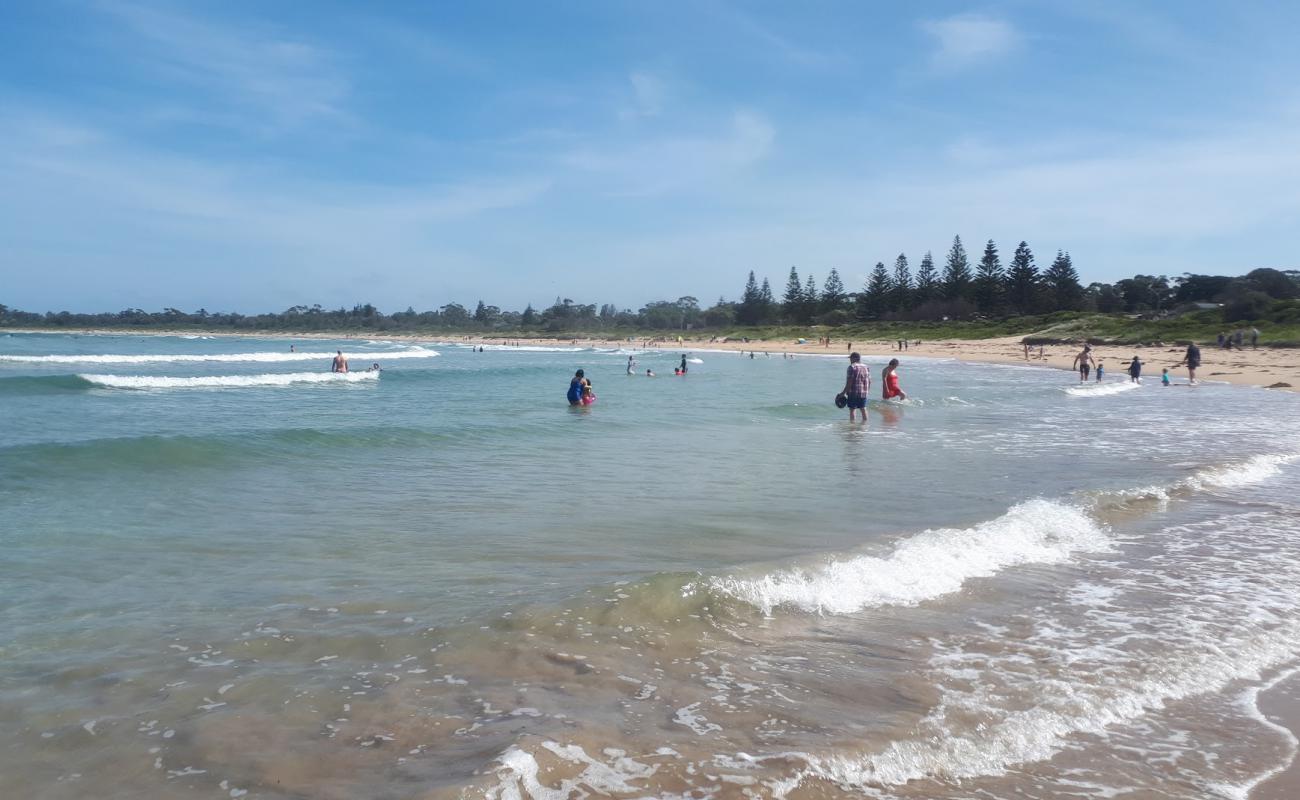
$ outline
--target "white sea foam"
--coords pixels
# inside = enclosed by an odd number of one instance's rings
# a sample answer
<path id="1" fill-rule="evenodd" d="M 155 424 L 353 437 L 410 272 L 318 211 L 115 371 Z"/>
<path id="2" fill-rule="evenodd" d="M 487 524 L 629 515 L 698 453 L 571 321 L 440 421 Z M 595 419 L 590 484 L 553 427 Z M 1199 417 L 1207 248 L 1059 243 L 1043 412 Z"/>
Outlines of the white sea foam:
<path id="1" fill-rule="evenodd" d="M 1099 397 L 1113 395 L 1139 388 L 1139 384 L 1128 381 L 1118 382 L 1083 384 L 1066 388 L 1064 392 L 1075 397 Z"/>
<path id="2" fill-rule="evenodd" d="M 616 793 L 631 793 L 639 790 L 628 781 L 648 779 L 657 771 L 658 765 L 645 764 L 627 756 L 623 751 L 608 748 L 604 753 L 610 760 L 601 761 L 588 754 L 579 745 L 562 745 L 548 740 L 541 745 L 556 757 L 571 764 L 583 766 L 582 773 L 559 781 L 556 789 L 543 785 L 540 775 L 540 766 L 533 755 L 515 746 L 511 747 L 499 757 L 499 766 L 496 771 L 499 783 L 485 792 L 485 796 L 492 800 L 521 800 L 525 797 L 535 800 L 564 800 L 568 798 L 588 796 L 592 791 L 601 796 Z"/>
<path id="3" fill-rule="evenodd" d="M 1285 629 L 1242 639 L 1229 648 L 1212 648 L 1151 664 L 1144 679 L 1121 691 L 1110 691 L 1106 685 L 1070 684 L 1067 702 L 1043 705 L 1006 715 L 1002 720 L 967 735 L 929 737 L 893 742 L 880 752 L 853 756 L 808 757 L 809 774 L 846 787 L 897 785 L 921 779 L 957 780 L 1003 774 L 1017 764 L 1047 760 L 1063 747 L 1067 738 L 1082 733 L 1101 734 L 1114 725 L 1133 720 L 1172 701 L 1222 689 L 1232 681 L 1257 676 L 1260 671 L 1291 658 L 1300 642 L 1300 626 L 1292 624 Z"/>
<path id="4" fill-rule="evenodd" d="M 1300 458 L 1300 452 L 1289 454 L 1268 454 L 1255 456 L 1245 461 L 1224 466 L 1205 469 L 1198 472 L 1180 483 L 1194 489 L 1233 488 L 1253 484 L 1276 476 L 1283 466 Z"/>
<path id="5" fill-rule="evenodd" d="M 959 590 L 967 579 L 992 575 L 1004 568 L 1027 563 L 1059 563 L 1078 551 L 1103 551 L 1110 547 L 1107 533 L 1080 508 L 1042 499 L 1035 499 L 1013 506 L 1006 514 L 970 528 L 928 530 L 899 542 L 887 557 L 863 556 L 833 560 L 819 568 L 783 570 L 755 578 L 714 578 L 711 589 L 742 599 L 769 614 L 774 608 L 786 606 L 810 612 L 839 614 L 888 605 L 911 605 Z"/>
<path id="6" fill-rule="evenodd" d="M 71 364 L 88 363 L 119 364 L 210 362 L 239 363 L 257 362 L 264 363 L 318 361 L 332 359 L 336 352 L 264 352 L 209 354 L 105 354 L 83 355 L 58 354 L 54 355 L 0 355 L 0 362 L 27 363 Z M 344 354 L 358 361 L 375 361 L 435 357 L 440 354 L 436 351 L 418 347 L 401 350 L 352 352 Z"/>
<path id="7" fill-rule="evenodd" d="M 303 384 L 356 383 L 378 379 L 381 372 L 359 372 L 341 373 L 313 372 L 309 373 L 279 373 L 246 375 L 179 377 L 157 376 L 132 376 L 101 374 L 79 374 L 80 378 L 98 386 L 110 388 L 139 389 L 174 388 L 219 388 L 274 387 Z"/>
<path id="8" fill-rule="evenodd" d="M 1300 459 L 1300 453 L 1283 453 L 1279 454 L 1261 454 L 1239 462 L 1201 469 L 1188 477 L 1167 485 L 1152 485 L 1130 489 L 1121 489 L 1104 492 L 1099 496 L 1104 500 L 1117 501 L 1122 504 L 1136 500 L 1153 500 L 1163 504 L 1169 502 L 1179 493 L 1237 488 L 1261 482 L 1277 476 L 1285 465 Z"/>

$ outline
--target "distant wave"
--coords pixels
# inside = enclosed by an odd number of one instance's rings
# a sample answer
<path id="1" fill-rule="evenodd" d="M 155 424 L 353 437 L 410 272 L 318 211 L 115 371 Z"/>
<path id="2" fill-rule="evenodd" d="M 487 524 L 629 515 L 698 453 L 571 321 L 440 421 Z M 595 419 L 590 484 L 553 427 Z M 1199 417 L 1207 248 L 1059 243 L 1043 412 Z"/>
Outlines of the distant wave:
<path id="1" fill-rule="evenodd" d="M 357 372 L 343 373 L 313 372 L 309 373 L 279 373 L 247 375 L 181 377 L 153 376 L 125 376 L 102 374 L 78 374 L 78 378 L 100 387 L 128 389 L 278 387 L 299 384 L 355 383 L 377 380 L 381 372 Z"/>
<path id="2" fill-rule="evenodd" d="M 755 578 L 715 578 L 710 589 L 746 602 L 769 614 L 777 607 L 790 607 L 813 613 L 845 614 L 879 606 L 910 605 L 956 591 L 970 578 L 989 576 L 1006 567 L 1028 563 L 1059 563 L 1078 551 L 1103 551 L 1111 546 L 1105 530 L 1079 507 L 1037 498 L 1017 505 L 1000 517 L 968 528 L 928 530 L 898 542 L 890 556 L 862 556 L 833 560 L 818 568 L 782 570 Z"/>
<path id="3" fill-rule="evenodd" d="M 1262 454 L 1237 462 L 1200 469 L 1187 477 L 1169 484 L 1097 492 L 1098 503 L 1103 506 L 1123 507 L 1140 500 L 1166 502 L 1178 495 L 1190 492 L 1235 488 L 1261 482 L 1278 475 L 1284 465 L 1300 459 L 1300 453 L 1283 453 L 1279 454 Z"/>
<path id="4" fill-rule="evenodd" d="M 225 362 L 229 363 L 250 362 L 299 362 L 331 359 L 336 352 L 262 352 L 219 354 L 141 354 L 137 355 L 115 354 L 72 355 L 65 354 L 49 355 L 0 355 L 0 362 L 28 363 L 75 364 L 83 363 L 124 364 L 201 362 Z M 438 351 L 416 347 L 403 350 L 354 352 L 348 355 L 358 362 L 400 359 L 439 357 Z"/>
<path id="5" fill-rule="evenodd" d="M 1141 388 L 1139 384 L 1128 381 L 1107 383 L 1085 384 L 1070 387 L 1065 390 L 1067 394 L 1077 397 L 1097 397 L 1113 395 L 1134 389 Z"/>

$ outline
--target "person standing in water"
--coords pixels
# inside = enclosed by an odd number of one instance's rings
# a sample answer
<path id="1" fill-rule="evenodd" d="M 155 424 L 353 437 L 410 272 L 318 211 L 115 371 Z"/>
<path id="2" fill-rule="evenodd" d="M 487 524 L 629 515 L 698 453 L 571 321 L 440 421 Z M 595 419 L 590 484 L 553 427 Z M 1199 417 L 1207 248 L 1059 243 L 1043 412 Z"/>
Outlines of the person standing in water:
<path id="1" fill-rule="evenodd" d="M 1190 383 L 1195 384 L 1196 380 L 1195 374 L 1201 363 L 1201 353 L 1198 347 L 1193 340 L 1188 346 L 1184 359 L 1175 366 L 1184 365 L 1188 366 L 1189 380 Z"/>
<path id="2" fill-rule="evenodd" d="M 583 369 L 578 369 L 571 380 L 567 394 L 567 398 L 570 406 L 581 406 L 586 386 L 585 374 Z"/>
<path id="3" fill-rule="evenodd" d="M 332 361 L 331 370 L 334 373 L 348 373 L 348 364 L 347 360 L 339 350 Z"/>
<path id="4" fill-rule="evenodd" d="M 871 387 L 871 379 L 869 370 L 861 361 L 860 353 L 852 352 L 849 357 L 850 363 L 846 373 L 846 381 L 842 393 L 846 398 L 851 422 L 855 420 L 855 412 L 861 412 L 861 421 L 867 422 L 865 406 Z"/>
<path id="5" fill-rule="evenodd" d="M 1080 378 L 1080 382 L 1087 382 L 1091 369 L 1096 363 L 1091 351 L 1091 345 L 1085 344 L 1083 350 L 1074 358 L 1074 366 L 1079 372 Z"/>
<path id="6" fill-rule="evenodd" d="M 1128 372 L 1130 376 L 1131 382 L 1141 384 L 1140 380 L 1142 367 L 1142 363 L 1135 354 L 1128 368 Z"/>
<path id="7" fill-rule="evenodd" d="M 682 354 L 680 364 L 680 371 L 683 376 L 687 373 L 687 359 L 685 355 L 686 354 Z"/>
<path id="8" fill-rule="evenodd" d="M 899 360 L 895 358 L 890 360 L 886 368 L 882 372 L 882 383 L 883 381 L 882 393 L 883 399 L 888 400 L 896 398 L 900 400 L 906 400 L 908 396 L 899 388 L 899 379 L 896 371 L 899 364 Z"/>
<path id="9" fill-rule="evenodd" d="M 629 355 L 628 358 L 627 371 L 627 375 L 634 375 L 634 372 L 636 364 L 632 355 Z"/>

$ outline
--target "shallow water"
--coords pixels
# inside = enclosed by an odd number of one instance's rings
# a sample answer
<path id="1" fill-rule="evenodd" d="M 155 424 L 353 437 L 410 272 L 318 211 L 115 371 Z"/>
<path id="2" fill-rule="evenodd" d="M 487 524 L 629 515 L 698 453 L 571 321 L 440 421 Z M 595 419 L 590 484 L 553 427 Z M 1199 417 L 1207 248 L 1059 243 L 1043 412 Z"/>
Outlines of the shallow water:
<path id="1" fill-rule="evenodd" d="M 445 797 L 691 796 L 886 797 L 1236 797 L 1293 755 L 1294 743 L 1242 699 L 1300 658 L 1296 478 L 1300 473 L 1300 408 L 1294 396 L 1220 385 L 1128 388 L 1121 377 L 1081 388 L 1066 372 L 903 358 L 904 404 L 872 403 L 870 423 L 852 426 L 829 401 L 843 383 L 844 359 L 697 353 L 686 378 L 671 375 L 681 351 L 635 353 L 661 377 L 626 376 L 627 351 L 309 341 L 261 339 L 0 335 L 0 526 L 1 559 L 0 771 L 15 796 Z M 585 368 L 600 399 L 589 409 L 568 409 L 562 395 L 575 368 Z M 385 370 L 340 381 L 324 371 L 335 347 Z"/>

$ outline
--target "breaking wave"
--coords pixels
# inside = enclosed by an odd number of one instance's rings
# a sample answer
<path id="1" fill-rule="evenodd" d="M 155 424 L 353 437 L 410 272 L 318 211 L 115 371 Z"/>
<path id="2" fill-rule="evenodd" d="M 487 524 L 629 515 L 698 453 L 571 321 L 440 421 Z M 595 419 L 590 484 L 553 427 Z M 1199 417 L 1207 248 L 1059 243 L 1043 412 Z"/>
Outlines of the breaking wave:
<path id="1" fill-rule="evenodd" d="M 330 352 L 261 352 L 214 354 L 110 354 L 0 355 L 0 362 L 22 363 L 75 364 L 86 363 L 109 364 L 181 363 L 190 362 L 214 362 L 237 363 L 260 362 L 268 363 L 317 361 L 331 359 L 336 353 Z M 359 361 L 366 361 L 438 357 L 439 352 L 426 348 L 415 347 L 403 350 L 354 352 L 348 355 Z"/>
<path id="2" fill-rule="evenodd" d="M 158 376 L 127 376 L 104 374 L 80 374 L 76 377 L 99 387 L 126 389 L 213 388 L 276 387 L 298 384 L 327 384 L 358 383 L 378 380 L 381 372 L 358 372 L 342 373 L 313 372 L 309 373 L 279 373 L 248 375 L 178 377 Z"/>

